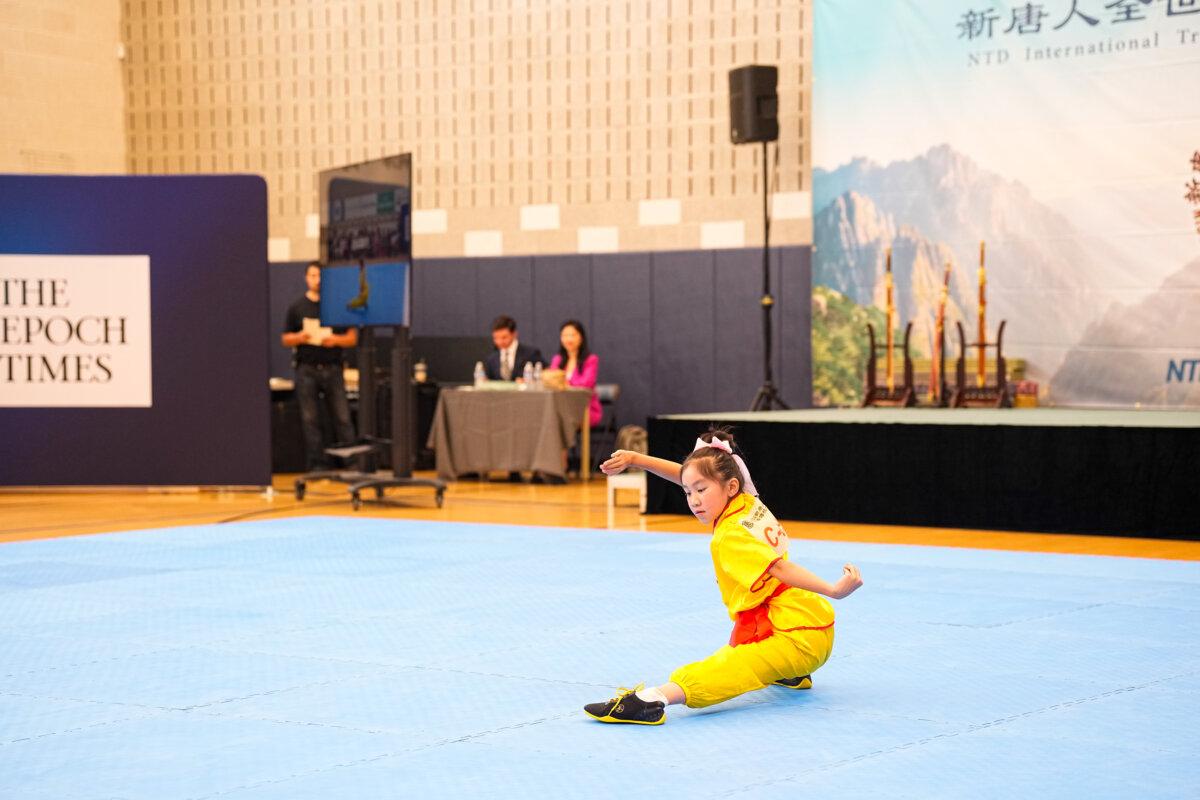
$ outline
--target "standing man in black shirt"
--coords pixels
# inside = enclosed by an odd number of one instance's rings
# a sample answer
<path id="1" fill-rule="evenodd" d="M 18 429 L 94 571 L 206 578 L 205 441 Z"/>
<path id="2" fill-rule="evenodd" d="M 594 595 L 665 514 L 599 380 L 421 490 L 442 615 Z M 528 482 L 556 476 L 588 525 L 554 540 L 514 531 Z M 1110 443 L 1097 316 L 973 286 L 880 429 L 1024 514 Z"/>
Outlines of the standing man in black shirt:
<path id="1" fill-rule="evenodd" d="M 289 306 L 281 342 L 286 347 L 294 348 L 295 386 L 305 441 L 307 469 L 311 471 L 327 467 L 319 422 L 319 394 L 324 394 L 332 411 L 335 433 L 339 443 L 350 443 L 356 439 L 350 416 L 343 378 L 343 348 L 357 345 L 357 330 L 353 328 L 321 328 L 319 324 L 320 312 L 319 304 L 321 276 L 320 262 L 309 262 L 305 274 L 307 293 Z"/>

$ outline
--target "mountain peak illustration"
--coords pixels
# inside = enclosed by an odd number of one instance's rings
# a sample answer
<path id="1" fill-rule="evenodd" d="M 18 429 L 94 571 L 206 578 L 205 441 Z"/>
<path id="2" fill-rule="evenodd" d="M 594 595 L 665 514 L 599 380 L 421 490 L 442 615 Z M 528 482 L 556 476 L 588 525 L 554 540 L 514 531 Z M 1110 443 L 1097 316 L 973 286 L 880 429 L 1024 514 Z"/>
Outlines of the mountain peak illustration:
<path id="1" fill-rule="evenodd" d="M 1119 276 L 1134 274 L 1136 268 L 1103 249 L 1098 241 L 1082 236 L 1065 217 L 1037 200 L 1025 186 L 987 170 L 948 144 L 940 144 L 913 158 L 881 165 L 867 158 L 854 159 L 832 171 L 814 169 L 814 283 L 829 286 L 860 303 L 875 303 L 883 253 L 892 246 L 897 300 L 904 322 L 928 317 L 928 284 L 935 279 L 939 289 L 944 262 L 952 262 L 950 321 L 965 313 L 964 322 L 974 325 L 977 303 L 977 276 L 980 241 L 987 243 L 988 327 L 993 333 L 1001 320 L 1007 320 L 1005 352 L 1026 361 L 1032 378 L 1048 380 L 1089 324 L 1103 313 L 1117 296 L 1109 289 L 1122 284 Z"/>
<path id="2" fill-rule="evenodd" d="M 1200 406 L 1200 380 L 1167 380 L 1170 363 L 1195 358 L 1200 337 L 1200 316 L 1195 312 L 1200 306 L 1200 259 L 1196 259 L 1166 278 L 1157 291 L 1134 304 L 1112 306 L 1103 318 L 1088 327 L 1080 343 L 1069 352 L 1052 380 L 1057 401 L 1070 404 L 1145 405 L 1160 407 Z M 1153 348 L 1146 347 L 1147 341 L 1156 344 Z"/>

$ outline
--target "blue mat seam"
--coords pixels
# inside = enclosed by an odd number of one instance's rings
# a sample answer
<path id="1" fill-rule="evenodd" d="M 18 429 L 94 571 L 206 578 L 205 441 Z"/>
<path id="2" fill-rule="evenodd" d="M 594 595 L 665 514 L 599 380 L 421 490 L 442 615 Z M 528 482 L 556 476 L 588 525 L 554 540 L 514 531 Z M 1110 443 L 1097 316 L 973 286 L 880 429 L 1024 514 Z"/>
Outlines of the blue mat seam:
<path id="1" fill-rule="evenodd" d="M 968 735 L 998 727 L 1015 721 L 1074 707 L 1119 695 L 1134 692 L 1183 678 L 1200 675 L 1200 669 L 1168 676 L 1140 684 L 1118 688 L 1082 698 L 1067 701 L 981 723 L 974 723 L 957 730 L 942 733 L 818 766 L 796 773 L 746 785 L 714 796 L 719 797 L 728 797 L 799 780 L 805 776 L 833 770 L 855 763 L 915 747 L 922 747 L 936 741 Z"/>

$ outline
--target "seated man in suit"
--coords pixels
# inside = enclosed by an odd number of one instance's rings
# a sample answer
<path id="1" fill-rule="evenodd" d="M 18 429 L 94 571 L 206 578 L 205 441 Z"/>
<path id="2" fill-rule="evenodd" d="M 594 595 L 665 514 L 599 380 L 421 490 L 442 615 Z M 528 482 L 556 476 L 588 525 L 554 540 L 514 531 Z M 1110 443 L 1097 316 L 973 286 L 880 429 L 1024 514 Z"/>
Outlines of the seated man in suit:
<path id="1" fill-rule="evenodd" d="M 517 323 L 508 315 L 501 315 L 492 322 L 492 337 L 496 350 L 488 356 L 485 362 L 485 372 L 488 380 L 521 380 L 526 363 L 546 363 L 539 350 L 535 347 L 520 344 L 517 337 Z"/>
<path id="2" fill-rule="evenodd" d="M 484 365 L 486 377 L 490 380 L 522 380 L 524 368 L 527 363 L 545 363 L 540 350 L 535 347 L 520 344 L 517 337 L 517 325 L 514 319 L 506 315 L 500 315 L 492 322 L 492 337 L 496 350 L 487 357 Z M 522 478 L 521 473 L 515 471 L 509 473 L 509 481 L 520 482 Z"/>

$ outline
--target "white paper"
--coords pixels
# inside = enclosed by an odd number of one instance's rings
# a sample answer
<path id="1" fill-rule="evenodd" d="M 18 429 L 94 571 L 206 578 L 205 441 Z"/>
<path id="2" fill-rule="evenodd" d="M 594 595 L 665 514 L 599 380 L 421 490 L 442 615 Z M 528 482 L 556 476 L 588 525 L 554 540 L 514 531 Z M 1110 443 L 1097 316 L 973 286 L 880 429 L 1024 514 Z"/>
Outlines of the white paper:
<path id="1" fill-rule="evenodd" d="M 333 333 L 332 328 L 328 327 L 321 327 L 319 319 L 306 317 L 303 320 L 302 332 L 308 334 L 309 338 L 308 344 L 315 346 L 320 346 L 326 338 Z"/>

